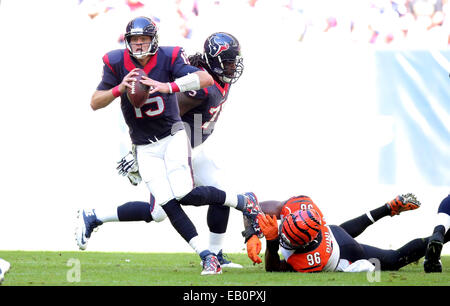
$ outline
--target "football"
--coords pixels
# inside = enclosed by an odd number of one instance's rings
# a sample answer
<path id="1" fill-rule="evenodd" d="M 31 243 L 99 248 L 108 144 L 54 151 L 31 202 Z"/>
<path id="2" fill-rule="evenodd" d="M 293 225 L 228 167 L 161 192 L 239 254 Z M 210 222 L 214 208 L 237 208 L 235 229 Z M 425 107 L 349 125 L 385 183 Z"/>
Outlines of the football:
<path id="1" fill-rule="evenodd" d="M 138 108 L 142 107 L 147 100 L 148 99 L 150 87 L 141 83 L 142 76 L 146 76 L 146 73 L 141 69 L 138 70 L 139 75 L 135 76 L 136 81 L 131 82 L 132 87 L 131 88 L 127 88 L 127 96 L 130 102 L 134 107 Z"/>

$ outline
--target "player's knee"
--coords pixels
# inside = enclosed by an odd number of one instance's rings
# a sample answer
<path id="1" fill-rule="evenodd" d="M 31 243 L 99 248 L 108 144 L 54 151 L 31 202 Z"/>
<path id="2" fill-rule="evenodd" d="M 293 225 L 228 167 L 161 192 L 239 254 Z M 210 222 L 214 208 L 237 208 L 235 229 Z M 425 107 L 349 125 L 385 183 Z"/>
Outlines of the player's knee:
<path id="1" fill-rule="evenodd" d="M 175 199 L 179 200 L 186 196 L 194 187 L 192 176 L 190 170 L 184 169 L 180 169 L 179 171 L 175 171 L 169 174 L 169 179 L 173 195 Z"/>
<path id="2" fill-rule="evenodd" d="M 195 206 L 212 205 L 224 205 L 226 197 L 226 193 L 223 191 L 211 186 L 197 186 L 191 190 L 191 191 L 181 198 L 179 200 L 182 205 L 191 205 Z"/>
<path id="3" fill-rule="evenodd" d="M 174 190 L 174 198 L 180 201 L 188 195 L 192 189 L 193 188 L 184 188 L 186 189 L 182 189 Z"/>
<path id="4" fill-rule="evenodd" d="M 153 221 L 158 222 L 158 223 L 163 221 L 167 218 L 167 214 L 166 216 L 165 212 L 162 212 L 164 213 L 156 216 L 151 216 L 153 217 Z"/>
<path id="5" fill-rule="evenodd" d="M 178 199 L 182 205 L 186 205 L 199 206 L 205 205 L 204 203 L 207 196 L 202 192 L 203 190 L 198 187 L 191 190 L 187 193 L 178 198 Z"/>
<path id="6" fill-rule="evenodd" d="M 164 210 L 160 205 L 154 205 L 152 212 L 151 210 L 152 219 L 156 222 L 160 222 L 164 221 L 167 217 L 167 215 Z"/>
<path id="7" fill-rule="evenodd" d="M 174 198 L 172 191 L 169 184 L 166 180 L 154 180 L 150 182 L 146 182 L 147 188 L 154 198 L 154 202 L 155 206 L 158 205 L 163 205 L 170 201 L 170 200 Z"/>

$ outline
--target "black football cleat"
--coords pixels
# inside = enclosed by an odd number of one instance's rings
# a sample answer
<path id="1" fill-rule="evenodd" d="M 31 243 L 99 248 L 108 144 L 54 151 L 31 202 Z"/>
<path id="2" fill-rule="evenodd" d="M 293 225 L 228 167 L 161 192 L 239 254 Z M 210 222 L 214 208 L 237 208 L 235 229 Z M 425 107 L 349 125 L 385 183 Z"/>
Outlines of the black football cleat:
<path id="1" fill-rule="evenodd" d="M 433 240 L 428 243 L 428 244 L 425 256 L 424 263 L 424 271 L 427 273 L 441 273 L 442 271 L 442 263 L 440 259 L 440 255 L 442 250 L 443 245 L 442 241 L 437 240 Z"/>

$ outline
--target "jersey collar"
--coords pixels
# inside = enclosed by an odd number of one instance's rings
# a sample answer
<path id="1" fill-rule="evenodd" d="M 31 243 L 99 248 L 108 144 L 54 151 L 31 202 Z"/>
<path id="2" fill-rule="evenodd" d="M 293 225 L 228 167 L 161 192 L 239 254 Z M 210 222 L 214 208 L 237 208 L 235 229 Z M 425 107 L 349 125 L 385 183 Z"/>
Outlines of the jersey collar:
<path id="1" fill-rule="evenodd" d="M 129 72 L 134 69 L 140 67 L 136 67 L 136 65 L 132 59 L 128 49 L 125 49 L 124 56 L 124 65 L 127 71 Z M 151 56 L 150 60 L 145 66 L 143 69 L 147 75 L 148 75 L 151 70 L 156 66 L 157 62 L 157 53 L 158 55 L 157 51 L 155 54 Z"/>

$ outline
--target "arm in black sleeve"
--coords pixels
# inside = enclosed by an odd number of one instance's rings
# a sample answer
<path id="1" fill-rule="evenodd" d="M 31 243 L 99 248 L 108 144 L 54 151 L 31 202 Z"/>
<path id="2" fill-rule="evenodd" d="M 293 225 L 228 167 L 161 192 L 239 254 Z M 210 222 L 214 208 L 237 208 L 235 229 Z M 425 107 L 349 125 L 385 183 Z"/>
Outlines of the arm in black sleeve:
<path id="1" fill-rule="evenodd" d="M 244 216 L 243 217 L 244 229 L 241 233 L 245 240 L 244 243 L 248 243 L 246 242 L 254 235 L 256 235 L 256 233 L 252 226 L 251 227 L 251 222 L 248 217 Z"/>
<path id="2" fill-rule="evenodd" d="M 289 272 L 294 271 L 292 267 L 284 260 L 280 260 L 280 257 L 278 253 L 279 247 L 279 238 L 278 238 L 274 240 L 267 240 L 267 245 L 265 255 L 265 268 L 267 272 Z"/>
<path id="3" fill-rule="evenodd" d="M 268 272 L 280 271 L 280 257 L 278 253 L 279 247 L 279 238 L 278 238 L 274 240 L 267 240 L 266 242 L 267 244 L 265 254 L 265 270 Z"/>

